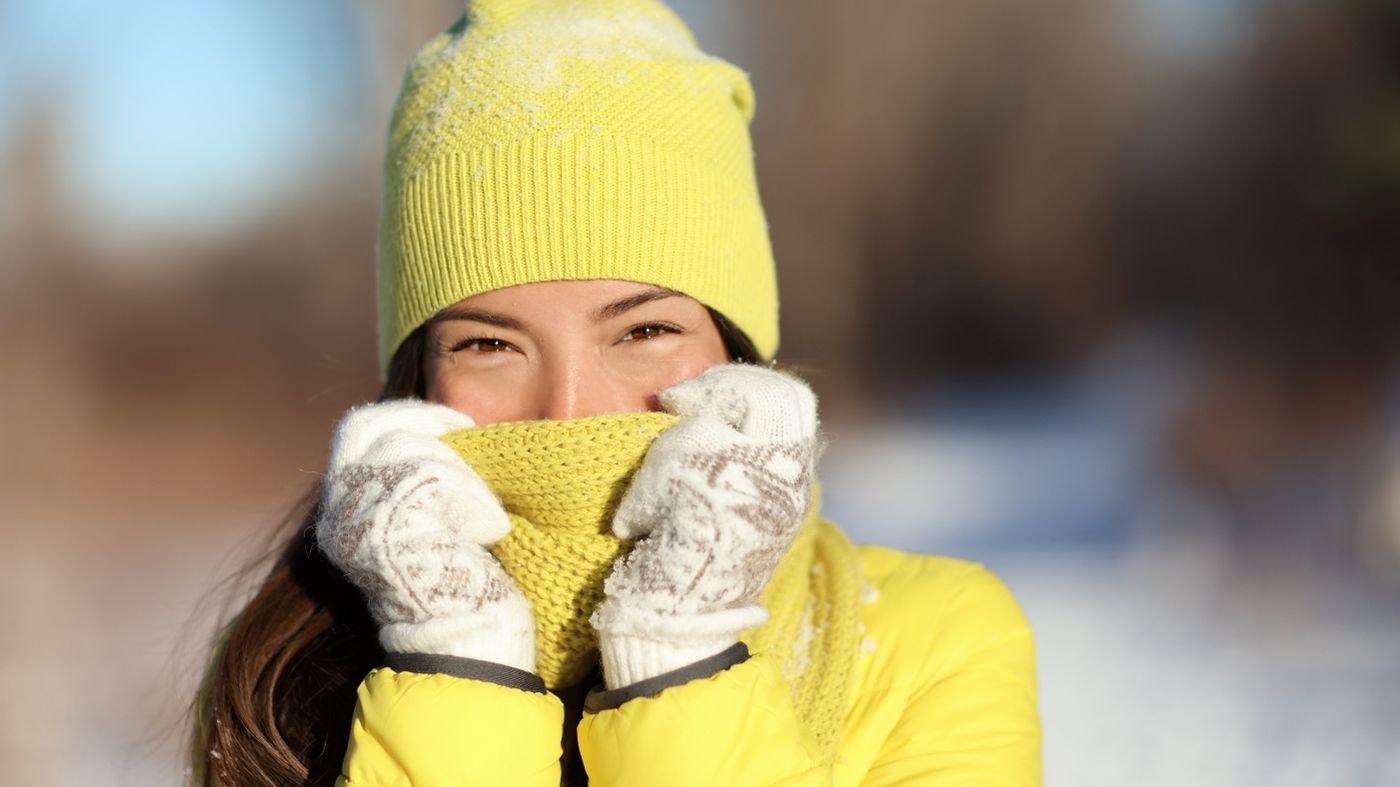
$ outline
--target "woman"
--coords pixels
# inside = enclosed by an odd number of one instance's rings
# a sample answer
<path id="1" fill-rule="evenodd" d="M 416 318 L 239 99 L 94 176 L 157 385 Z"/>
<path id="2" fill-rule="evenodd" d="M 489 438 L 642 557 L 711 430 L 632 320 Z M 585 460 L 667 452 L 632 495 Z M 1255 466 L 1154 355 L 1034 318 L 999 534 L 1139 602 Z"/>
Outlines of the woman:
<path id="1" fill-rule="evenodd" d="M 681 21 L 652 0 L 500 0 L 472 3 L 460 22 L 427 45 L 410 65 L 391 126 L 378 259 L 381 356 L 386 381 L 379 402 L 350 410 L 337 427 L 326 474 L 270 576 L 225 633 L 201 697 L 194 761 L 198 780 L 233 787 L 256 784 L 745 785 L 795 784 L 1040 783 L 1032 636 L 1015 602 L 996 578 L 972 563 L 852 545 L 821 515 L 812 472 L 820 441 L 815 398 L 803 381 L 765 365 L 778 349 L 776 284 L 747 131 L 754 98 L 744 73 L 699 51 Z"/>

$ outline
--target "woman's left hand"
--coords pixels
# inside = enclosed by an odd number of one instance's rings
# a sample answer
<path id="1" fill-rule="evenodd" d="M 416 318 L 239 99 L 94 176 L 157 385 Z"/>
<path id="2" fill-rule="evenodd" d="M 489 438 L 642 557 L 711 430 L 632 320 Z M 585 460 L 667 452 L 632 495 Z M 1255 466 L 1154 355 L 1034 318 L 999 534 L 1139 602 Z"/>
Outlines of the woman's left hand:
<path id="1" fill-rule="evenodd" d="M 613 531 L 623 539 L 642 538 L 628 556 L 618 562 L 605 584 L 605 599 L 591 618 L 599 632 L 606 684 L 610 689 L 630 685 L 716 654 L 738 642 L 740 632 L 763 623 L 768 615 L 757 600 L 800 528 L 809 503 L 818 434 L 816 398 L 805 382 L 784 373 L 755 365 L 726 364 L 660 392 L 662 407 L 686 418 L 656 439 L 614 516 Z"/>

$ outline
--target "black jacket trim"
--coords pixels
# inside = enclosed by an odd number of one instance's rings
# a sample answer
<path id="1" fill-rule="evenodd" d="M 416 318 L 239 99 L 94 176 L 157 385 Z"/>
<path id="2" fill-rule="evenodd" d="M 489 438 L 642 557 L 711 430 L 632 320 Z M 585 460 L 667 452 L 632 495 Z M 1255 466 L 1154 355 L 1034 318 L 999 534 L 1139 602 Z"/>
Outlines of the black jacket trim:
<path id="1" fill-rule="evenodd" d="M 588 694 L 584 706 L 587 712 L 594 713 L 617 708 L 629 700 L 641 697 L 652 697 L 669 688 L 713 676 L 747 660 L 750 654 L 746 645 L 740 642 L 719 653 L 675 670 L 613 690 L 596 689 Z"/>
<path id="2" fill-rule="evenodd" d="M 446 655 L 415 653 L 387 653 L 384 665 L 396 671 L 426 674 L 443 674 L 459 678 L 477 680 L 534 693 L 546 693 L 546 685 L 539 675 L 503 664 L 476 659 Z"/>

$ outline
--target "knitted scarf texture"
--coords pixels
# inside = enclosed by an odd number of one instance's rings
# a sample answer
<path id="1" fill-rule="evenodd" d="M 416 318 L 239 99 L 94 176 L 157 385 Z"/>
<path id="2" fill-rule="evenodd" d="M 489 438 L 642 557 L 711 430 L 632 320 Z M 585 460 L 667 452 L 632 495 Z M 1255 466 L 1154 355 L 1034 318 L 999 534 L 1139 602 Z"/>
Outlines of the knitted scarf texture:
<path id="1" fill-rule="evenodd" d="M 611 533 L 611 516 L 653 440 L 680 419 L 667 413 L 629 413 L 560 421 L 507 422 L 461 430 L 442 437 L 496 492 L 512 521 L 511 533 L 491 550 L 532 604 L 536 619 L 538 671 L 550 688 L 569 687 L 584 679 L 596 663 L 598 642 L 588 617 L 603 597 L 603 583 L 614 563 L 631 546 Z M 767 623 L 741 635 L 752 652 L 772 654 L 789 684 L 796 709 L 829 760 L 834 759 L 858 645 L 859 568 L 854 548 L 837 527 L 819 516 L 819 492 L 815 492 L 805 522 L 760 599 L 771 615 Z"/>

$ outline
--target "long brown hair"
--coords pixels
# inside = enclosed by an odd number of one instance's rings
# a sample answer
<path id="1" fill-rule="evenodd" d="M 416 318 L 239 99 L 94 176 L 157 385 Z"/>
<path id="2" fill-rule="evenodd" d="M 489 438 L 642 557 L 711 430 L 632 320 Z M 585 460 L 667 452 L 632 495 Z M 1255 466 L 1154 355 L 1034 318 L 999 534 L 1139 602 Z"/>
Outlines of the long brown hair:
<path id="1" fill-rule="evenodd" d="M 263 582 L 243 608 L 222 631 L 195 705 L 191 744 L 191 784 L 207 787 L 284 787 L 288 785 L 333 785 L 340 772 L 359 683 L 366 673 L 382 663 L 383 654 L 361 593 L 318 551 L 315 538 L 321 492 L 318 481 L 282 523 L 288 534 Z M 427 325 L 406 337 L 392 359 L 378 400 L 424 396 L 423 360 L 427 349 Z M 756 362 L 759 356 L 750 340 L 725 317 L 710 310 L 731 361 Z"/>

